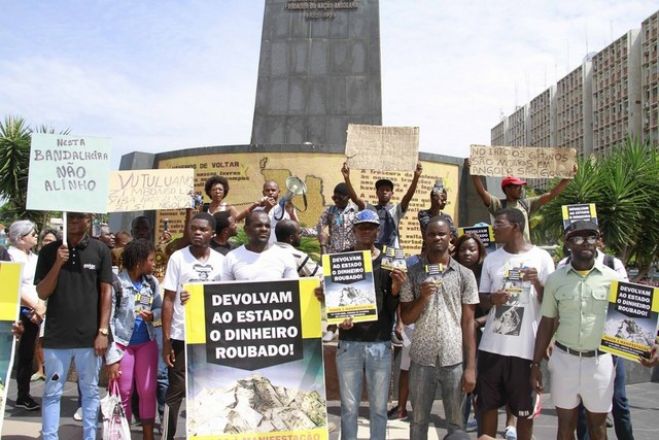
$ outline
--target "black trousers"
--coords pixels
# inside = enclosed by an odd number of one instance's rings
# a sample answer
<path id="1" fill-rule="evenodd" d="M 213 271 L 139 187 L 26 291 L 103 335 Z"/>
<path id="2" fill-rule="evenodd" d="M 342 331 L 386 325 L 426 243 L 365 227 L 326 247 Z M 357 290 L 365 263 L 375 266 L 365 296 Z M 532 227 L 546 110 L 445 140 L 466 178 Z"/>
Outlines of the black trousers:
<path id="1" fill-rule="evenodd" d="M 169 385 L 165 399 L 165 409 L 162 421 L 163 428 L 162 435 L 162 439 L 172 440 L 174 439 L 180 406 L 182 401 L 185 396 L 185 383 L 186 379 L 185 362 L 185 346 L 184 341 L 171 339 L 171 343 L 175 356 L 174 368 L 168 368 Z"/>
<path id="2" fill-rule="evenodd" d="M 35 324 L 26 316 L 21 313 L 21 318 L 24 328 L 24 332 L 18 344 L 17 361 L 17 373 L 16 377 L 17 385 L 17 400 L 26 398 L 30 396 L 30 382 L 33 371 L 33 363 L 35 346 L 39 331 L 39 326 Z"/>

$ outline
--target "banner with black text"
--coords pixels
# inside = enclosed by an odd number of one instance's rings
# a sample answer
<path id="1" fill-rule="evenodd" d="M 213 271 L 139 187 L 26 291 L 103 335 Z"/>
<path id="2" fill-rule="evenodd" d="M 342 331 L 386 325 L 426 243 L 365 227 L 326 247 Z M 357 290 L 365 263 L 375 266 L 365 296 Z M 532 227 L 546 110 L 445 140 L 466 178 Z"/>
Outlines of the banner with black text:
<path id="1" fill-rule="evenodd" d="M 322 440 L 328 440 L 326 403 L 322 352 L 320 304 L 314 293 L 319 280 L 308 278 L 297 280 L 281 280 L 261 282 L 235 282 L 190 284 L 185 287 L 190 293 L 190 300 L 186 303 L 187 423 L 187 437 L 198 439 L 264 440 L 308 438 Z"/>

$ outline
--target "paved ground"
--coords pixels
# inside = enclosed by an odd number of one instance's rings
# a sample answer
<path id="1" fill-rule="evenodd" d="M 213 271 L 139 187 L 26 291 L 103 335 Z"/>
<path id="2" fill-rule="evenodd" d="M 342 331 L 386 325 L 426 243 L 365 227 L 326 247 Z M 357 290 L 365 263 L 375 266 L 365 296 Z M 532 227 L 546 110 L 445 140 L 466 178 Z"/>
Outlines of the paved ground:
<path id="1" fill-rule="evenodd" d="M 659 434 L 659 383 L 642 383 L 627 386 L 627 391 L 631 406 L 635 440 L 658 440 Z M 11 381 L 1 439 L 12 440 L 34 439 L 40 437 L 40 411 L 30 412 L 14 407 L 15 381 Z M 72 416 L 77 406 L 77 393 L 75 383 L 70 382 L 66 385 L 62 405 L 62 414 L 60 434 L 60 440 L 77 440 L 81 438 L 82 430 L 80 422 L 73 421 Z M 537 440 L 550 440 L 555 438 L 557 421 L 549 395 L 543 395 L 543 413 L 536 421 L 534 433 Z M 446 433 L 443 427 L 443 409 L 440 401 L 436 401 L 434 415 L 429 435 L 429 440 L 442 439 Z M 388 425 L 388 439 L 409 439 L 409 424 L 404 421 L 391 421 Z M 368 408 L 363 404 L 359 421 L 359 439 L 368 439 Z M 328 409 L 330 422 L 340 427 L 339 402 L 329 402 Z M 43 381 L 33 385 L 33 396 L 40 396 L 43 389 Z M 183 438 L 185 420 L 182 416 L 179 421 L 179 437 Z M 141 439 L 141 434 L 138 427 L 133 430 L 133 439 Z M 339 439 L 338 427 L 330 436 L 331 440 Z M 504 415 L 500 413 L 499 424 L 503 429 Z M 614 431 L 609 429 L 609 438 L 616 439 Z M 473 438 L 477 437 L 472 433 Z"/>

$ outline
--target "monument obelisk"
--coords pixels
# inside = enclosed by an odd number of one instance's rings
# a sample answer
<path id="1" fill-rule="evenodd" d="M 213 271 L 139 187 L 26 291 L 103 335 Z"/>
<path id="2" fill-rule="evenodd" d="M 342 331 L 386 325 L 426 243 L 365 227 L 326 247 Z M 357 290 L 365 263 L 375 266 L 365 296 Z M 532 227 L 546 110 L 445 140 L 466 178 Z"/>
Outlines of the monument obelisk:
<path id="1" fill-rule="evenodd" d="M 250 144 L 300 144 L 309 143 L 320 146 L 345 146 L 348 123 L 382 124 L 380 45 L 379 30 L 379 0 L 338 1 L 334 0 L 265 0 L 265 6 L 255 107 Z"/>

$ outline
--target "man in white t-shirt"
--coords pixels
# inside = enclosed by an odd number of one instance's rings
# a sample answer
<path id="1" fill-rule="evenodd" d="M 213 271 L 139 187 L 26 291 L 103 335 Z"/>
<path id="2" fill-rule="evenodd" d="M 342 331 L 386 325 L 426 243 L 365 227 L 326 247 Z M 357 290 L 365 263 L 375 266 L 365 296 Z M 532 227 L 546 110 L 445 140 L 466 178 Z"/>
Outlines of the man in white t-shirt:
<path id="1" fill-rule="evenodd" d="M 184 284 L 194 282 L 207 282 L 219 280 L 225 256 L 210 249 L 210 242 L 215 229 L 215 222 L 212 215 L 204 212 L 195 215 L 188 226 L 188 234 L 190 238 L 190 245 L 173 253 L 169 259 L 164 279 L 161 286 L 164 292 L 162 312 L 163 347 L 163 357 L 168 367 L 169 385 L 165 400 L 165 411 L 163 417 L 162 438 L 170 440 L 174 438 L 180 405 L 182 400 L 185 396 L 185 333 L 184 310 L 181 300 L 181 292 Z"/>
<path id="2" fill-rule="evenodd" d="M 477 398 L 478 406 L 481 416 L 480 433 L 495 437 L 497 430 L 497 409 L 506 404 L 517 418 L 517 439 L 530 440 L 532 436 L 534 409 L 533 391 L 529 383 L 530 371 L 537 327 L 540 317 L 540 308 L 545 280 L 554 269 L 553 261 L 547 252 L 525 241 L 524 235 L 525 219 L 519 209 L 508 208 L 497 211 L 493 226 L 496 242 L 504 245 L 485 258 L 481 276 L 480 291 L 481 307 L 490 310 L 479 348 L 478 363 Z"/>
<path id="3" fill-rule="evenodd" d="M 275 245 L 269 243 L 271 232 L 270 218 L 265 211 L 252 211 L 245 219 L 245 231 L 249 242 L 233 250 L 227 254 L 221 277 L 222 280 L 259 280 L 294 279 L 298 278 L 297 266 L 293 257 L 289 252 Z"/>
<path id="4" fill-rule="evenodd" d="M 293 256 L 296 263 L 297 270 L 300 277 L 315 277 L 321 280 L 324 279 L 322 267 L 318 264 L 306 253 L 300 249 L 302 233 L 300 226 L 297 222 L 290 220 L 283 220 L 277 223 L 275 230 L 277 240 L 276 245 Z"/>

